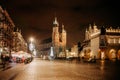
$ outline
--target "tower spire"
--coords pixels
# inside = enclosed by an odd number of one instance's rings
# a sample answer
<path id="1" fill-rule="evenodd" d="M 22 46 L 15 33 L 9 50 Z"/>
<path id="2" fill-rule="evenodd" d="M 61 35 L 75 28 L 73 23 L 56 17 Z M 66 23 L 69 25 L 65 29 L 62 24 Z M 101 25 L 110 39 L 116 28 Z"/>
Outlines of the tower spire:
<path id="1" fill-rule="evenodd" d="M 56 16 L 54 22 L 53 20 L 53 24 L 55 27 L 59 26 L 59 24 L 57 20 L 57 18 Z"/>
<path id="2" fill-rule="evenodd" d="M 89 29 L 88 30 L 91 34 L 92 30 L 92 27 L 90 23 L 89 25 Z"/>
<path id="3" fill-rule="evenodd" d="M 66 32 L 64 28 L 64 25 L 62 23 L 62 32 Z"/>
<path id="4" fill-rule="evenodd" d="M 64 25 L 62 23 L 62 28 L 64 31 Z"/>

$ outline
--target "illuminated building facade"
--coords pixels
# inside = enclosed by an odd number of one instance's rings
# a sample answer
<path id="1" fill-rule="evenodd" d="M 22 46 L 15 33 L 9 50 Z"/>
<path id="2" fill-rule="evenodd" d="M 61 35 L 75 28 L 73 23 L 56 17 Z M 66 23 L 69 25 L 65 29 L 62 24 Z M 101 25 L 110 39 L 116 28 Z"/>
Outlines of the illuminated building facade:
<path id="1" fill-rule="evenodd" d="M 0 6 L 0 53 L 6 53 L 11 54 L 12 51 L 16 51 L 14 52 L 19 51 L 23 51 L 27 52 L 27 44 L 23 38 L 22 34 L 21 36 L 21 31 L 18 31 L 18 30 L 15 32 L 14 33 L 15 26 L 7 11 L 5 10 Z"/>
<path id="2" fill-rule="evenodd" d="M 38 56 L 40 57 L 44 59 L 46 59 L 44 58 L 48 59 L 48 57 L 51 51 L 50 50 L 50 49 L 52 45 L 52 38 L 51 37 L 46 39 L 45 39 L 39 42 L 41 43 L 37 46 L 35 47 L 39 48 L 38 51 L 39 49 L 38 53 L 39 51 Z"/>
<path id="3" fill-rule="evenodd" d="M 67 35 L 65 28 L 64 30 L 64 25 L 62 25 L 62 29 L 60 33 L 59 26 L 59 24 L 56 17 L 55 18 L 54 22 L 53 20 L 53 25 L 52 38 L 52 42 L 54 50 L 54 54 L 58 57 L 61 51 L 61 54 L 65 54 L 64 55 L 65 58 L 66 54 L 65 51 L 66 53 L 66 49 Z"/>
<path id="4" fill-rule="evenodd" d="M 41 53 L 39 53 L 42 58 L 47 57 L 48 59 L 51 55 L 51 51 L 52 53 L 52 57 L 54 54 L 54 57 L 65 57 L 66 55 L 66 49 L 67 35 L 65 28 L 64 30 L 64 25 L 62 25 L 62 30 L 58 30 L 61 28 L 59 28 L 59 24 L 56 17 L 55 16 L 55 21 L 54 19 L 53 24 L 52 37 L 45 39 L 41 41 L 40 40 L 40 45 L 38 46 L 39 48 L 39 52 Z M 63 56 L 60 56 L 61 55 Z"/>
<path id="5" fill-rule="evenodd" d="M 13 41 L 13 46 L 14 46 L 12 50 L 13 51 L 17 52 L 20 51 L 28 52 L 28 48 L 27 44 L 24 39 L 21 33 L 21 30 L 16 29 L 18 30 L 13 33 L 14 34 Z"/>
<path id="6" fill-rule="evenodd" d="M 84 56 L 85 58 L 96 57 L 98 59 L 120 59 L 120 30 L 119 28 L 113 29 L 112 27 L 108 28 L 101 27 L 101 29 L 98 29 L 96 25 L 94 24 L 92 27 L 90 24 L 88 29 L 86 29 L 85 36 L 84 44 L 86 44 L 84 47 L 82 53 L 81 51 L 81 56 Z"/>
<path id="7" fill-rule="evenodd" d="M 15 25 L 14 24 L 9 15 L 7 11 L 0 6 L 0 53 L 6 53 L 10 54 L 11 53 L 11 49 L 13 48 L 12 42 L 13 44 L 13 33 Z"/>
<path id="8" fill-rule="evenodd" d="M 71 49 L 71 56 L 74 57 L 78 57 L 78 45 L 73 45 L 73 47 Z"/>

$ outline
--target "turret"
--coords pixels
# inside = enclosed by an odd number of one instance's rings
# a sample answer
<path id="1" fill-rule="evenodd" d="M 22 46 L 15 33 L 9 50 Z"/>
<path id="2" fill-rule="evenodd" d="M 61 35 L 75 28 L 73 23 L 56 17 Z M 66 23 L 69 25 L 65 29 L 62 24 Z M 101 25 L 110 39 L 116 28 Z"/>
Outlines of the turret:
<path id="1" fill-rule="evenodd" d="M 90 23 L 89 26 L 89 32 L 92 33 L 92 27 Z"/>
<path id="2" fill-rule="evenodd" d="M 54 45 L 58 45 L 59 43 L 59 24 L 57 20 L 57 17 L 55 17 L 55 20 L 53 22 L 53 26 L 52 39 Z"/>
<path id="3" fill-rule="evenodd" d="M 89 33 L 87 29 L 86 28 L 85 36 L 85 40 L 89 39 L 88 38 Z"/>
<path id="4" fill-rule="evenodd" d="M 62 23 L 62 33 L 65 32 L 66 32 L 64 28 L 64 25 Z"/>
<path id="5" fill-rule="evenodd" d="M 64 30 L 64 25 L 62 25 L 62 36 L 61 34 L 62 38 L 61 36 L 62 44 L 64 46 L 66 46 L 66 34 L 67 36 L 65 29 Z"/>
<path id="6" fill-rule="evenodd" d="M 53 25 L 54 27 L 58 27 L 59 25 L 58 20 L 57 22 L 57 18 L 56 16 L 54 22 L 53 20 Z"/>
<path id="7" fill-rule="evenodd" d="M 94 23 L 93 27 L 93 31 L 96 32 L 98 31 L 96 24 Z"/>

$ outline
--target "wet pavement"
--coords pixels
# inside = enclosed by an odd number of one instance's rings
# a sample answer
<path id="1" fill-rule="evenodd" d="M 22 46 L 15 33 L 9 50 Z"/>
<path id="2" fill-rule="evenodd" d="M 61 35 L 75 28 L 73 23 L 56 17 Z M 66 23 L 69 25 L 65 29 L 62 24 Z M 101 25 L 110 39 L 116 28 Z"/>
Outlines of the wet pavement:
<path id="1" fill-rule="evenodd" d="M 4 69 L 2 63 L 0 63 L 0 72 L 3 71 L 7 70 L 16 66 L 18 64 L 16 63 L 8 63 L 4 66 L 6 67 Z"/>
<path id="2" fill-rule="evenodd" d="M 31 63 L 24 65 L 26 64 L 20 64 L 16 65 L 16 66 L 4 71 L 0 71 L 0 80 L 120 80 L 120 62 L 113 62 L 105 61 L 107 62 L 101 61 L 96 62 L 98 63 L 88 63 L 78 62 L 80 63 L 65 61 L 58 61 L 60 60 L 54 61 L 42 60 L 38 58 L 35 58 Z"/>

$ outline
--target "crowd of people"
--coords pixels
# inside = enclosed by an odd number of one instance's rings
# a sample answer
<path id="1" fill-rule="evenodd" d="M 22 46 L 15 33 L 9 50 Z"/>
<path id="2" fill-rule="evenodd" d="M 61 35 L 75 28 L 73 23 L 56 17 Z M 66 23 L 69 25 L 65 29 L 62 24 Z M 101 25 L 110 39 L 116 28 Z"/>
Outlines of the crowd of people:
<path id="1" fill-rule="evenodd" d="M 1 54 L 0 58 L 1 60 L 1 66 L 2 64 L 4 69 L 7 65 L 10 65 L 8 64 L 12 62 L 17 63 L 26 63 L 24 64 L 30 63 L 33 59 L 33 57 L 31 56 L 27 57 L 23 56 L 22 57 L 16 56 L 9 56 L 9 54 Z"/>
<path id="2" fill-rule="evenodd" d="M 13 56 L 11 60 L 12 60 L 12 62 L 21 63 L 25 63 L 25 64 L 30 62 L 34 59 L 33 58 L 32 56 L 28 57 L 23 56 L 21 57 L 17 56 Z"/>
<path id="3" fill-rule="evenodd" d="M 1 54 L 1 61 L 4 69 L 5 67 L 5 66 L 9 64 L 10 60 L 10 56 L 7 54 Z"/>

